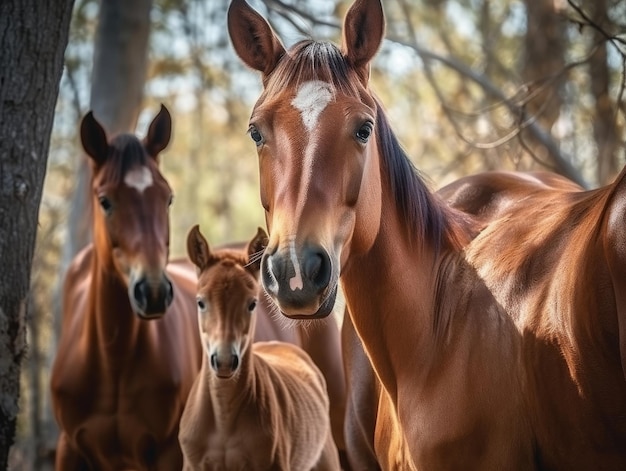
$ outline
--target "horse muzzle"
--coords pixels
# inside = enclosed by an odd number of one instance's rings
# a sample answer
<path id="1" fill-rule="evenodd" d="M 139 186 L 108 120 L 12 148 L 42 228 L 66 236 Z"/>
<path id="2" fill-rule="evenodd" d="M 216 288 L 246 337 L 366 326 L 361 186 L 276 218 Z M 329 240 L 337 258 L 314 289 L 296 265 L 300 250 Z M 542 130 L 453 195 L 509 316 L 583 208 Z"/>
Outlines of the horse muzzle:
<path id="1" fill-rule="evenodd" d="M 167 275 L 163 274 L 155 280 L 146 276 L 142 276 L 135 280 L 132 276 L 129 285 L 129 296 L 133 309 L 141 318 L 149 320 L 153 319 L 157 319 L 163 316 L 173 301 L 174 292 L 173 286 Z"/>
<path id="2" fill-rule="evenodd" d="M 334 305 L 337 289 L 337 278 L 334 274 L 332 261 L 327 251 L 320 246 L 308 245 L 298 251 L 292 246 L 279 250 L 266 249 L 262 261 L 261 269 L 263 286 L 267 292 L 285 316 L 294 319 L 311 319 L 327 317 L 332 311 Z"/>

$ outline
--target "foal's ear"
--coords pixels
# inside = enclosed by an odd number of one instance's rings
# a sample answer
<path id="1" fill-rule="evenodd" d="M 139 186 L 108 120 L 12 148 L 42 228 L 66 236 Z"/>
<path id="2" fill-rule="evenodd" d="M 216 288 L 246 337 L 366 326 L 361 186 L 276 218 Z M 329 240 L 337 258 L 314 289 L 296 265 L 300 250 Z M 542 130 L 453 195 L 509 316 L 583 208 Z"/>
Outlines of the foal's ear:
<path id="1" fill-rule="evenodd" d="M 96 165 L 100 166 L 105 162 L 108 155 L 109 147 L 107 140 L 106 134 L 103 128 L 95 118 L 92 111 L 89 111 L 85 117 L 81 120 L 80 134 L 83 147 L 86 153 L 92 158 Z"/>
<path id="2" fill-rule="evenodd" d="M 171 120 L 171 116 L 167 108 L 162 103 L 161 105 L 160 111 L 150 124 L 147 135 L 144 139 L 144 145 L 150 156 L 156 158 L 161 151 L 166 148 L 169 143 L 171 136 L 171 129 L 172 125 Z"/>
<path id="3" fill-rule="evenodd" d="M 344 20 L 343 33 L 343 42 L 344 54 L 349 64 L 354 68 L 365 86 L 369 80 L 370 68 L 370 63 L 381 45 L 385 31 L 385 22 L 383 8 L 380 0 L 356 0 L 349 9 Z"/>
<path id="4" fill-rule="evenodd" d="M 194 225 L 190 231 L 187 238 L 187 250 L 189 258 L 197 267 L 200 270 L 207 268 L 212 262 L 214 258 L 211 252 L 207 241 L 200 231 L 199 225 Z"/>
<path id="5" fill-rule="evenodd" d="M 280 59 L 285 53 L 285 49 L 267 21 L 257 12 L 249 6 L 245 0 L 233 0 L 228 11 L 228 28 L 231 41 L 236 52 L 243 62 L 250 67 L 262 73 L 264 81 L 274 69 Z"/>
<path id="6" fill-rule="evenodd" d="M 254 273 L 259 273 L 262 255 L 269 241 L 267 234 L 263 228 L 259 227 L 256 234 L 248 244 L 247 248 L 248 258 L 247 268 Z"/>

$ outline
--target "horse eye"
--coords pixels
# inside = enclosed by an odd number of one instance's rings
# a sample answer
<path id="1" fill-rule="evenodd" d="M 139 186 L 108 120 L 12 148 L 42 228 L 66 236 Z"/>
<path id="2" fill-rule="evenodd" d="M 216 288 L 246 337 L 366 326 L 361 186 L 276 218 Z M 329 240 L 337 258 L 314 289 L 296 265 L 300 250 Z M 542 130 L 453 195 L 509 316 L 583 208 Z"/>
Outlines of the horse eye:
<path id="1" fill-rule="evenodd" d="M 263 143 L 263 137 L 256 127 L 252 126 L 251 126 L 249 130 L 250 137 L 251 137 L 253 141 L 257 144 L 257 146 Z"/>
<path id="2" fill-rule="evenodd" d="M 256 308 L 257 302 L 256 300 L 252 300 L 249 305 L 248 308 L 249 311 L 251 312 Z"/>
<path id="3" fill-rule="evenodd" d="M 370 122 L 366 122 L 357 130 L 356 134 L 356 138 L 363 143 L 366 143 L 370 137 L 373 130 L 373 124 Z"/>
<path id="4" fill-rule="evenodd" d="M 168 203 L 168 207 L 172 205 L 174 198 L 173 194 L 172 196 L 171 194 L 169 197 Z"/>
<path id="5" fill-rule="evenodd" d="M 206 305 L 205 301 L 201 299 L 197 299 L 197 303 L 198 309 L 202 312 L 204 312 L 206 309 Z"/>
<path id="6" fill-rule="evenodd" d="M 98 199 L 101 207 L 104 212 L 108 214 L 112 209 L 112 204 L 110 200 L 105 196 L 100 196 Z"/>

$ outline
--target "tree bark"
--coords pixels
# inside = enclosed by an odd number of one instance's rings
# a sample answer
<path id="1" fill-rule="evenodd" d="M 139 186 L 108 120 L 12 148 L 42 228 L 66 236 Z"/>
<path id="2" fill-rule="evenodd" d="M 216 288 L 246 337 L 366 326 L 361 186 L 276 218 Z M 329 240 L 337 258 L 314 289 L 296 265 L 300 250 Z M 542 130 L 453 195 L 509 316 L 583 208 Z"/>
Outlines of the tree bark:
<path id="1" fill-rule="evenodd" d="M 47 162 L 50 139 L 63 62 L 63 56 L 67 43 L 73 0 L 1 0 L 0 5 L 0 128 L 0 258 L 3 265 L 0 271 L 0 469 L 7 469 L 9 450 L 14 441 L 19 395 L 21 362 L 26 348 L 25 329 L 31 266 L 36 236 L 38 214 Z"/>
<path id="2" fill-rule="evenodd" d="M 593 32 L 593 42 L 592 47 L 597 47 L 595 53 L 591 56 L 588 67 L 592 94 L 595 100 L 594 115 L 592 119 L 594 137 L 597 148 L 597 178 L 600 185 L 608 184 L 615 178 L 620 169 L 617 152 L 620 145 L 619 136 L 619 131 L 617 127 L 615 106 L 609 94 L 610 78 L 610 71 L 607 59 L 607 50 L 606 37 L 594 27 Z M 607 13 L 607 0 L 597 0 L 588 4 L 592 9 L 593 22 L 601 28 L 605 28 L 610 23 Z"/>

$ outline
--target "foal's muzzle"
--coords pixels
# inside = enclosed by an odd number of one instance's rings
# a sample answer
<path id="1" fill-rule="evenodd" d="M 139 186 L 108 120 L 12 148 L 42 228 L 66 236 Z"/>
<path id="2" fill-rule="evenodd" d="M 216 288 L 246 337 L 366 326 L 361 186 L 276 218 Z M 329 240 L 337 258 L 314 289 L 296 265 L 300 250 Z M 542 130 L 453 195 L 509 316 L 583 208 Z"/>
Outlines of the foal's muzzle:
<path id="1" fill-rule="evenodd" d="M 265 289 L 287 317 L 297 319 L 322 318 L 327 316 L 332 311 L 336 294 L 336 282 L 331 283 L 333 272 L 332 261 L 326 250 L 320 246 L 308 245 L 298 251 L 288 247 L 274 251 L 267 249 L 262 259 L 262 282 Z"/>
<path id="2" fill-rule="evenodd" d="M 163 274 L 155 280 L 144 275 L 136 280 L 131 280 L 129 287 L 129 295 L 133 309 L 141 317 L 145 319 L 156 319 L 163 316 L 172 302 L 174 295 L 173 286 L 167 275 Z"/>
<path id="3" fill-rule="evenodd" d="M 218 355 L 217 352 L 212 353 L 209 358 L 211 367 L 219 378 L 229 378 L 233 376 L 238 369 L 240 364 L 240 357 L 234 350 L 232 353 L 224 355 L 225 354 Z"/>

